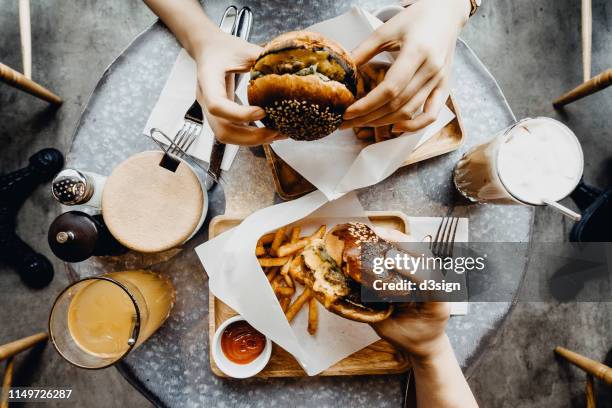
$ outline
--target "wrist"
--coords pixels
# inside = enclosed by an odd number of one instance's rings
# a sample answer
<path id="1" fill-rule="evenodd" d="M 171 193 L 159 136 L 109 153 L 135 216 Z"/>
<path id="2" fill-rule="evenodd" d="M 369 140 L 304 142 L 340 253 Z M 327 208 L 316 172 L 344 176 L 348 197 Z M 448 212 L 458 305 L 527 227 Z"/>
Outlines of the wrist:
<path id="1" fill-rule="evenodd" d="M 471 13 L 472 5 L 471 0 L 441 0 L 444 8 L 451 11 L 455 21 L 460 29 L 466 24 L 469 19 Z M 421 0 L 424 1 L 429 1 L 427 0 Z"/>
<path id="2" fill-rule="evenodd" d="M 425 368 L 435 365 L 437 361 L 444 360 L 448 357 L 448 352 L 453 353 L 451 344 L 446 333 L 422 345 L 409 354 L 409 358 L 414 369 Z"/>
<path id="3" fill-rule="evenodd" d="M 219 35 L 221 32 L 217 26 L 215 26 L 212 24 L 204 24 L 197 28 L 191 31 L 187 40 L 187 44 L 185 44 L 185 48 L 194 60 L 198 61 L 206 54 L 206 50 L 210 48 L 214 44 L 219 41 Z"/>

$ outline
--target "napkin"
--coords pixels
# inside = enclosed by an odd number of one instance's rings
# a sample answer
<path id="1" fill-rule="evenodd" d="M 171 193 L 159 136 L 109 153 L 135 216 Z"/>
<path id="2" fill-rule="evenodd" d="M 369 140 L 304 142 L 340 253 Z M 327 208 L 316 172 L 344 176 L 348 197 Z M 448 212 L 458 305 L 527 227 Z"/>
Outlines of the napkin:
<path id="1" fill-rule="evenodd" d="M 350 191 L 376 184 L 390 175 L 399 168 L 415 148 L 433 136 L 455 117 L 448 107 L 444 106 L 435 122 L 418 132 L 407 132 L 396 138 L 387 141 L 366 145 L 357 139 L 352 129 L 340 130 L 325 138 L 315 141 L 296 141 L 291 139 L 275 142 L 270 146 L 282 159 L 326 195 L 328 199 L 333 200 Z M 352 50 L 370 35 L 382 22 L 359 7 L 353 7 L 349 12 L 309 27 L 305 30 L 321 33 L 339 42 L 348 50 Z M 246 80 L 237 89 L 237 96 L 240 101 L 247 103 L 246 91 L 247 85 Z M 394 57 L 388 53 L 381 53 L 373 60 L 390 63 Z"/>
<path id="2" fill-rule="evenodd" d="M 197 247 L 196 252 L 209 277 L 209 287 L 212 293 L 246 319 L 253 326 L 281 347 L 293 355 L 308 375 L 315 375 L 339 361 L 380 339 L 369 325 L 348 320 L 319 307 L 319 328 L 316 335 L 312 336 L 307 333 L 307 312 L 304 308 L 289 325 L 272 289 L 255 256 L 254 251 L 257 241 L 263 234 L 299 221 L 303 234 L 309 234 L 322 224 L 330 228 L 337 224 L 352 221 L 369 221 L 354 191 L 337 200 L 329 202 L 323 193 L 316 191 L 299 199 L 264 208 L 250 215 L 240 225 Z M 423 220 L 412 218 L 409 236 L 401 234 L 401 238 L 421 240 L 427 234 L 434 234 L 440 219 Z M 456 236 L 467 239 L 467 220 L 461 220 Z M 382 236 L 393 235 L 389 231 L 378 229 Z"/>
<path id="3" fill-rule="evenodd" d="M 152 128 L 159 129 L 172 139 L 182 127 L 184 115 L 196 99 L 196 63 L 185 50 L 181 49 L 174 65 L 143 130 L 144 135 L 149 135 Z M 202 161 L 209 162 L 215 135 L 205 119 L 200 137 L 191 146 L 186 153 Z M 227 145 L 221 166 L 221 170 L 229 170 L 239 147 L 235 145 Z M 160 136 L 153 136 L 159 141 L 167 145 L 167 140 Z"/>

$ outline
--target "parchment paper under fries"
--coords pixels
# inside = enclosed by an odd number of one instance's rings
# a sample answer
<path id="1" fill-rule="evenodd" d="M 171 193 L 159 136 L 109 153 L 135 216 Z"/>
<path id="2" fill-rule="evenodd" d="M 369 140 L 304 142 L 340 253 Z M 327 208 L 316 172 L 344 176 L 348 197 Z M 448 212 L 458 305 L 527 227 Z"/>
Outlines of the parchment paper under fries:
<path id="1" fill-rule="evenodd" d="M 378 183 L 398 169 L 416 147 L 434 135 L 456 117 L 448 107 L 444 106 L 435 122 L 421 131 L 404 134 L 400 137 L 368 145 L 358 139 L 352 129 L 337 131 L 327 137 L 317 141 L 304 142 L 289 140 L 275 142 L 270 146 L 280 157 L 321 191 L 332 201 L 347 192 Z M 349 12 L 306 28 L 307 30 L 321 33 L 339 42 L 349 51 L 353 49 L 379 26 L 382 22 L 361 8 L 353 7 Z M 248 80 L 243 80 L 237 90 L 237 97 L 242 103 L 247 104 L 246 91 Z M 390 53 L 382 53 L 372 60 L 379 63 L 389 63 L 393 61 Z"/>

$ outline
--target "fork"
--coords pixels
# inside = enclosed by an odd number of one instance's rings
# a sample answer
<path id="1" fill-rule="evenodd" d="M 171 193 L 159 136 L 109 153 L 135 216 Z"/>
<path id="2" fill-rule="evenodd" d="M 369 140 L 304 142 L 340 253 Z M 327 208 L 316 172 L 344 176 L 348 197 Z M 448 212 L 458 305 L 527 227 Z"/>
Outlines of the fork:
<path id="1" fill-rule="evenodd" d="M 442 219 L 436 233 L 435 237 L 433 237 L 430 243 L 430 249 L 433 255 L 440 258 L 452 257 L 459 218 L 446 216 L 442 218 Z"/>
<path id="2" fill-rule="evenodd" d="M 203 114 L 199 103 L 195 101 L 185 115 L 183 125 L 172 140 L 171 146 L 168 152 L 179 157 L 183 157 L 191 146 L 199 136 L 202 130 L 203 124 Z"/>

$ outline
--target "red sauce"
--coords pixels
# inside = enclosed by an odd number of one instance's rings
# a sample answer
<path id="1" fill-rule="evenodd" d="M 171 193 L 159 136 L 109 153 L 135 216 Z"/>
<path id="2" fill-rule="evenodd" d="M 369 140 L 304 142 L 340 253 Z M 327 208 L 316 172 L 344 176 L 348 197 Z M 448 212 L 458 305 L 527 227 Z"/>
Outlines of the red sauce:
<path id="1" fill-rule="evenodd" d="M 226 357 L 231 361 L 238 364 L 248 364 L 257 358 L 262 352 L 265 346 L 266 341 L 265 336 L 252 327 L 247 321 L 237 321 L 227 326 L 223 332 L 221 338 L 221 348 Z"/>

